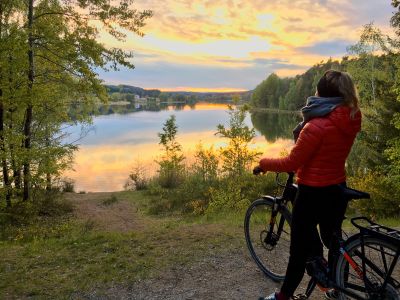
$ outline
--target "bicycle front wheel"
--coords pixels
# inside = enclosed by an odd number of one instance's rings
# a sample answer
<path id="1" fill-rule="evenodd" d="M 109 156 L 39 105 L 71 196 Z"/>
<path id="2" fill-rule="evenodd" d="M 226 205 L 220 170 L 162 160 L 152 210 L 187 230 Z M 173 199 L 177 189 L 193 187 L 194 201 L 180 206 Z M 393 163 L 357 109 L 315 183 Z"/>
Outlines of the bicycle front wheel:
<path id="1" fill-rule="evenodd" d="M 270 225 L 273 206 L 273 201 L 266 199 L 258 199 L 251 204 L 246 213 L 244 225 L 246 241 L 249 250 L 252 257 L 258 266 L 263 272 L 267 276 L 276 281 L 280 281 L 284 280 L 289 257 L 290 239 L 290 226 L 284 215 L 279 210 L 276 216 L 275 221 Z M 272 227 L 272 231 L 269 235 L 270 227 Z"/>
<path id="2" fill-rule="evenodd" d="M 364 256 L 362 252 L 362 243 L 360 238 L 352 241 L 345 247 L 347 253 L 360 269 L 359 271 L 352 267 L 343 255 L 340 256 L 336 267 L 336 281 L 339 286 L 355 294 L 361 299 L 371 299 L 400 300 L 400 268 L 397 263 L 396 257 L 397 247 L 381 239 L 369 236 L 364 236 Z M 390 277 L 384 290 L 380 289 L 392 265 L 394 263 L 394 268 Z M 363 271 L 363 259 L 365 263 L 366 282 L 357 274 Z M 355 299 L 342 293 L 339 299 Z"/>

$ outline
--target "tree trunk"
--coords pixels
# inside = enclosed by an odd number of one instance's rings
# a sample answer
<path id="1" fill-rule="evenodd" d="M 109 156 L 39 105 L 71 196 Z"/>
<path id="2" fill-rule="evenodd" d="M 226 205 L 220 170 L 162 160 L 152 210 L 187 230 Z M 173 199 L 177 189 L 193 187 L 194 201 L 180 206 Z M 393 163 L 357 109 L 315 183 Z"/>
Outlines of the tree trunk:
<path id="1" fill-rule="evenodd" d="M 15 148 L 22 148 L 23 146 L 21 143 L 16 146 L 14 141 L 10 139 L 9 148 L 10 155 L 11 161 L 11 168 L 13 172 L 13 179 L 16 190 L 21 190 L 21 168 L 19 165 L 17 168 L 15 153 Z M 14 120 L 13 115 L 17 108 L 12 106 L 15 105 L 15 98 L 11 97 L 8 104 L 9 106 L 8 112 L 9 114 L 9 121 L 8 128 L 11 136 L 15 135 L 13 131 L 14 129 Z M 8 58 L 9 70 L 8 78 L 9 86 L 9 95 L 13 95 L 14 92 L 12 87 L 13 85 L 13 68 L 11 67 L 13 64 L 13 59 L 10 54 Z M 12 184 L 12 182 L 9 183 Z"/>
<path id="2" fill-rule="evenodd" d="M 23 166 L 24 183 L 23 196 L 23 200 L 26 201 L 30 199 L 31 175 L 30 168 L 30 164 L 31 136 L 31 129 L 33 116 L 32 93 L 35 75 L 34 74 L 34 66 L 33 43 L 33 32 L 32 34 L 33 26 L 33 0 L 29 0 L 28 17 L 28 70 L 28 103 L 25 116 L 24 131 L 24 138 L 25 136 L 24 145 L 26 154 Z"/>
<path id="3" fill-rule="evenodd" d="M 5 141 L 4 134 L 4 109 L 2 97 L 2 91 L 0 88 L 0 147 L 2 167 L 3 179 L 4 187 L 6 190 L 6 203 L 7 207 L 11 207 L 11 186 L 9 176 L 9 172 L 7 164 L 6 153 Z"/>
<path id="4" fill-rule="evenodd" d="M 46 189 L 47 191 L 51 191 L 52 185 L 52 180 L 51 175 L 52 174 L 48 173 L 46 175 Z"/>
<path id="5" fill-rule="evenodd" d="M 3 176 L 3 183 L 6 190 L 6 203 L 7 207 L 11 207 L 11 189 L 9 177 L 6 157 L 4 133 L 4 116 L 3 95 L 3 91 L 0 87 L 0 146 Z M 3 31 L 3 7 L 0 3 L 0 41 L 2 41 Z M 0 79 L 1 81 L 2 73 L 0 69 Z"/>

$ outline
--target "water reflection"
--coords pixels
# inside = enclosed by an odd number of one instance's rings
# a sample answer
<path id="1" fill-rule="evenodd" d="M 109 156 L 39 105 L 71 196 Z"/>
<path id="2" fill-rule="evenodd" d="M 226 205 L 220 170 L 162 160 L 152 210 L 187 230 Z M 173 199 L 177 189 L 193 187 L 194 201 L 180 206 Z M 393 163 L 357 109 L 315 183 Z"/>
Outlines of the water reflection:
<path id="1" fill-rule="evenodd" d="M 293 137 L 292 132 L 294 128 L 301 120 L 300 116 L 298 114 L 288 113 L 257 112 L 252 112 L 251 115 L 251 120 L 253 125 L 255 129 L 261 133 L 268 141 L 273 142 L 280 138 L 292 139 Z"/>
<path id="2" fill-rule="evenodd" d="M 182 144 L 188 163 L 200 141 L 206 147 L 212 146 L 217 150 L 227 142 L 215 135 L 217 125 L 221 123 L 227 125 L 229 116 L 227 112 L 227 104 L 219 104 L 199 103 L 194 106 L 185 105 L 136 107 L 132 105 L 122 106 L 111 106 L 104 110 L 105 114 L 94 118 L 93 123 L 94 129 L 81 141 L 80 150 L 76 152 L 74 170 L 68 171 L 65 175 L 76 180 L 76 191 L 113 191 L 122 190 L 129 173 L 134 164 L 138 162 L 145 165 L 149 176 L 155 174 L 157 165 L 155 161 L 160 156 L 160 148 L 157 133 L 161 131 L 163 123 L 170 115 L 175 114 L 178 127 L 178 141 Z M 292 114 L 264 113 L 252 113 L 246 119 L 247 125 L 256 127 L 257 135 L 251 147 L 271 157 L 277 157 L 284 150 L 289 150 L 293 145 L 291 131 L 298 121 L 297 116 Z M 72 129 L 72 134 L 80 132 L 80 127 Z"/>
<path id="3" fill-rule="evenodd" d="M 148 111 L 156 112 L 163 111 L 170 111 L 193 110 L 201 110 L 206 109 L 208 110 L 218 108 L 226 108 L 228 104 L 224 103 L 192 103 L 188 104 L 184 103 L 159 103 L 148 101 L 150 102 L 138 104 L 140 103 L 119 104 L 115 104 L 103 105 L 98 107 L 96 112 L 92 113 L 95 115 L 102 115 L 123 114 L 127 114 L 135 112 Z"/>

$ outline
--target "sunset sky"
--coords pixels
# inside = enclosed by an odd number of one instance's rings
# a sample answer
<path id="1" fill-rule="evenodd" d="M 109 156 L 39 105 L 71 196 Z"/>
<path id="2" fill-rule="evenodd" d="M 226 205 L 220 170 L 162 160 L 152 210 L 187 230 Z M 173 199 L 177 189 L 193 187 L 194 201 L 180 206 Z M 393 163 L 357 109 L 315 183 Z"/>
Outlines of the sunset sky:
<path id="1" fill-rule="evenodd" d="M 314 64 L 330 57 L 339 58 L 346 54 L 346 47 L 357 41 L 363 24 L 373 22 L 384 31 L 389 31 L 389 22 L 393 9 L 388 0 L 239 0 L 137 0 L 134 5 L 139 9 L 153 9 L 154 15 L 143 30 L 147 34 L 142 38 L 129 34 L 125 43 L 116 43 L 106 36 L 101 36 L 101 41 L 108 45 L 134 51 L 135 55 L 134 62 L 136 68 L 132 70 L 122 69 L 118 72 L 100 72 L 100 77 L 108 84 L 127 84 L 147 88 L 157 88 L 163 90 L 219 91 L 252 89 L 270 73 L 274 72 L 281 76 L 292 76 L 301 73 Z"/>

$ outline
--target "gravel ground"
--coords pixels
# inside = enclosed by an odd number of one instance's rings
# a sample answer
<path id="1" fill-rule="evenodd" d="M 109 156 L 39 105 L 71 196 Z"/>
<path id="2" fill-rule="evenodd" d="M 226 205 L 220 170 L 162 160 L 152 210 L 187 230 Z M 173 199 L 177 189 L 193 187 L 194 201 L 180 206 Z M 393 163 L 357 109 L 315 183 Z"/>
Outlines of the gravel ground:
<path id="1" fill-rule="evenodd" d="M 191 266 L 176 266 L 157 277 L 137 282 L 128 287 L 114 287 L 100 293 L 96 291 L 85 295 L 75 295 L 74 299 L 152 299 L 156 300 L 211 299 L 257 299 L 279 289 L 281 283 L 277 283 L 265 277 L 258 269 L 244 248 L 239 250 L 232 251 L 227 255 L 223 255 L 219 253 L 212 253 L 206 258 Z M 310 299 L 324 299 L 320 291 L 316 290 Z M 306 281 L 304 281 L 299 288 L 298 292 L 304 292 Z"/>

